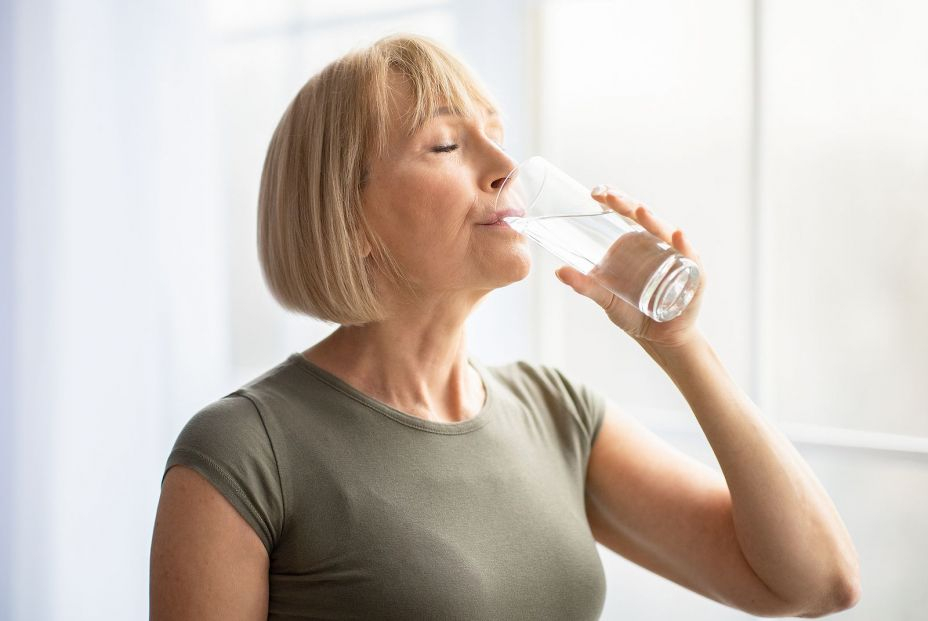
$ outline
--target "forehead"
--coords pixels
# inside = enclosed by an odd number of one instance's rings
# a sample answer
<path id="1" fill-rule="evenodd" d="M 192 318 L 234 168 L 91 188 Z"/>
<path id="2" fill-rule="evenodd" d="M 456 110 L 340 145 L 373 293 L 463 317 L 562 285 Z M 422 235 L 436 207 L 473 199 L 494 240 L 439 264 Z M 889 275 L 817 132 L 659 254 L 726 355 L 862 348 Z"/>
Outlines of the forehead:
<path id="1" fill-rule="evenodd" d="M 420 84 L 417 89 L 408 77 L 391 72 L 386 84 L 389 93 L 388 118 L 382 119 L 395 129 L 404 130 L 409 135 L 431 121 L 446 119 L 472 120 L 500 124 L 499 115 L 492 101 L 479 91 L 468 88 L 440 93 L 434 91 L 435 85 Z"/>
<path id="2" fill-rule="evenodd" d="M 442 117 L 447 118 L 453 118 L 457 119 L 470 120 L 470 117 L 459 112 L 448 106 L 441 106 L 436 109 L 431 118 L 433 119 Z M 479 111 L 483 116 L 477 120 L 482 121 L 487 124 L 503 125 L 498 113 L 495 109 L 488 107 L 482 107 Z"/>
<path id="3" fill-rule="evenodd" d="M 422 118 L 420 123 L 416 125 L 411 113 L 401 121 L 395 118 L 390 133 L 388 152 L 397 149 L 405 149 L 431 128 L 438 127 L 445 123 L 475 124 L 491 131 L 498 131 L 501 135 L 504 129 L 499 113 L 493 108 L 481 107 L 476 110 L 477 117 L 460 112 L 448 106 L 439 106 L 433 113 Z"/>
<path id="4" fill-rule="evenodd" d="M 478 88 L 442 88 L 433 84 L 420 84 L 405 76 L 391 72 L 384 84 L 385 88 L 373 102 L 375 125 L 372 158 L 390 157 L 391 152 L 404 149 L 429 126 L 440 126 L 447 123 L 477 124 L 485 128 L 492 128 L 501 134 L 504 130 L 495 102 L 492 98 Z"/>

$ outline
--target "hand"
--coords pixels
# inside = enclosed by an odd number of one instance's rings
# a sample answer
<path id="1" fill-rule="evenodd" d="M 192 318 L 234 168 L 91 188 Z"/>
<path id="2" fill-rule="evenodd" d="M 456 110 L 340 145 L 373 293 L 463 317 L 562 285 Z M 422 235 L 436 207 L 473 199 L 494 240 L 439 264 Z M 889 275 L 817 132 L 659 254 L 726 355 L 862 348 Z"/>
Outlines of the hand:
<path id="1" fill-rule="evenodd" d="M 640 203 L 603 186 L 598 186 L 591 192 L 594 199 L 615 211 L 634 220 L 649 232 L 670 245 L 679 253 L 697 263 L 700 273 L 700 280 L 693 298 L 681 314 L 669 322 L 656 322 L 600 285 L 592 278 L 569 266 L 560 267 L 555 273 L 558 278 L 577 292 L 589 298 L 603 308 L 611 321 L 639 342 L 646 341 L 655 346 L 664 347 L 678 347 L 687 344 L 700 335 L 695 323 L 706 283 L 706 274 L 698 254 L 688 241 L 681 230 L 672 230 L 652 214 Z"/>

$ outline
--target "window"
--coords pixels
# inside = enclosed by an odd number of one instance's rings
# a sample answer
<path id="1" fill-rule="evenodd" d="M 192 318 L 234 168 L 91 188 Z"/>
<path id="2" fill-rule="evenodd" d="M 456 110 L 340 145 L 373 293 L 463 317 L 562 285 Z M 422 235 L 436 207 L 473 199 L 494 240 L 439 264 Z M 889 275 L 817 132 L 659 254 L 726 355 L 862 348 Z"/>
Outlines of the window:
<path id="1" fill-rule="evenodd" d="M 928 381 L 928 289 L 925 284 L 928 178 L 928 40 L 923 35 L 928 9 L 916 2 L 858 3 L 780 1 L 745 3 L 731 1 L 638 3 L 626 2 L 544 2 L 540 14 L 538 126 L 541 152 L 587 185 L 611 183 L 648 204 L 664 220 L 685 230 L 699 249 L 711 280 L 699 322 L 734 378 L 796 443 L 836 503 L 861 555 L 865 597 L 849 615 L 856 618 L 917 616 L 924 603 L 914 581 L 922 560 L 910 552 L 927 546 L 928 502 L 921 493 L 928 475 Z M 717 462 L 688 407 L 671 382 L 640 348 L 604 318 L 600 309 L 548 276 L 560 263 L 548 257 L 538 278 L 540 355 L 587 379 L 682 449 L 717 468 Z M 748 618 L 683 590 L 602 549 L 610 587 L 603 618 L 677 617 L 684 608 L 688 619 Z"/>

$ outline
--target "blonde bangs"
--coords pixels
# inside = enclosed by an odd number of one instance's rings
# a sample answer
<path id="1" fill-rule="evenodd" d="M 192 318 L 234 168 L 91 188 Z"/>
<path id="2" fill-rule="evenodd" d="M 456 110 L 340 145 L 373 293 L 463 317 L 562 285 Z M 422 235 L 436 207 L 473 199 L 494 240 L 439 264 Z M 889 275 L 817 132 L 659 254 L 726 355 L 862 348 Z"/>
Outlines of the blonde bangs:
<path id="1" fill-rule="evenodd" d="M 442 107 L 471 119 L 497 112 L 498 106 L 471 71 L 437 43 L 422 36 L 397 34 L 385 37 L 368 47 L 351 52 L 332 62 L 306 82 L 284 113 L 270 141 L 263 168 L 258 205 L 258 253 L 264 279 L 273 297 L 286 309 L 342 325 L 362 324 L 387 318 L 379 285 L 386 284 L 414 293 L 412 285 L 390 252 L 365 220 L 361 197 L 372 161 L 385 155 L 390 145 L 396 99 L 396 76 L 402 77 L 402 88 L 408 88 L 414 103 L 400 120 L 401 132 L 414 133 Z M 375 277 L 379 274 L 386 276 L 385 284 Z"/>
<path id="2" fill-rule="evenodd" d="M 371 156 L 383 156 L 388 146 L 389 112 L 392 108 L 395 94 L 391 87 L 390 72 L 401 77 L 405 87 L 409 88 L 414 104 L 401 118 L 402 129 L 407 136 L 413 134 L 441 108 L 448 107 L 451 113 L 470 118 L 479 118 L 498 112 L 499 107 L 485 86 L 470 69 L 435 42 L 422 36 L 394 35 L 377 41 L 369 51 L 377 69 L 371 77 L 369 97 L 371 115 L 377 130 L 371 134 Z"/>

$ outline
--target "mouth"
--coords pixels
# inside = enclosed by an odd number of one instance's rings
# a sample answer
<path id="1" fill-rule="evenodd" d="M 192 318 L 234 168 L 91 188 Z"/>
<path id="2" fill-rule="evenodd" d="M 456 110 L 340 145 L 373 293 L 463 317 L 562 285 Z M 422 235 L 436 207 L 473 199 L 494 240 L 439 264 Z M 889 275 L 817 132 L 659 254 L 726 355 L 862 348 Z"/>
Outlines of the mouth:
<path id="1" fill-rule="evenodd" d="M 509 226 L 505 221 L 505 218 L 510 217 L 523 217 L 525 214 L 524 210 L 515 208 L 508 208 L 506 209 L 499 210 L 492 214 L 488 220 L 480 223 L 483 226 Z"/>

